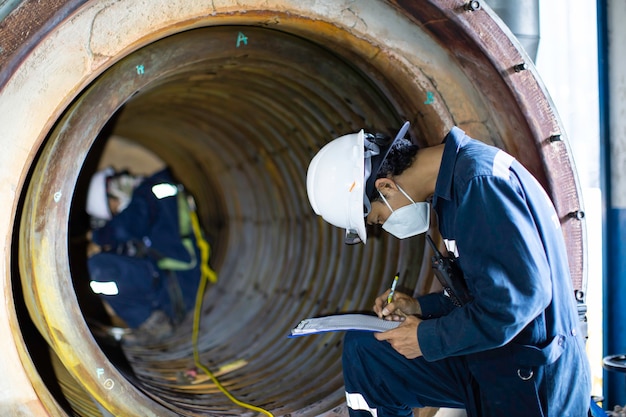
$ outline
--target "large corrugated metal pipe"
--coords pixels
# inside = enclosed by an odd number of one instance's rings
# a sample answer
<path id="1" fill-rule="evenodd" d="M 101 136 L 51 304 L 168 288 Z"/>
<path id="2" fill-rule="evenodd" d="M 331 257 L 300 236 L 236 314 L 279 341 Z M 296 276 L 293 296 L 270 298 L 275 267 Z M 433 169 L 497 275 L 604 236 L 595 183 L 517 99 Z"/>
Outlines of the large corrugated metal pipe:
<path id="1" fill-rule="evenodd" d="M 373 301 L 399 269 L 405 286 L 418 293 L 431 289 L 428 258 L 421 236 L 401 242 L 385 236 L 369 239 L 366 246 L 344 246 L 342 233 L 313 214 L 305 192 L 306 167 L 316 151 L 333 137 L 363 129 L 393 134 L 405 119 L 411 122 L 410 136 L 421 146 L 437 145 L 451 126 L 456 124 L 473 136 L 507 150 L 534 172 L 554 200 L 565 231 L 575 286 L 584 290 L 584 231 L 580 216 L 580 195 L 564 131 L 528 57 L 486 6 L 457 0 L 389 1 L 214 0 L 90 1 L 24 2 L 3 20 L 0 41 L 0 142 L 0 192 L 5 202 L 0 209 L 0 235 L 6 236 L 4 254 L 0 259 L 3 288 L 0 313 L 1 349 L 0 407 L 3 415 L 73 415 L 158 416 L 242 415 L 255 413 L 230 402 L 201 372 L 193 378 L 192 318 L 188 318 L 163 345 L 124 348 L 100 338 L 90 323 L 103 318 L 100 301 L 86 290 L 84 193 L 90 174 L 105 163 L 129 164 L 131 169 L 148 170 L 151 161 L 168 165 L 196 198 L 202 223 L 212 240 L 212 263 L 220 279 L 204 293 L 198 345 L 201 360 L 236 398 L 280 415 L 345 415 L 340 359 L 342 334 L 287 339 L 288 332 L 301 318 L 343 311 L 370 310 Z"/>

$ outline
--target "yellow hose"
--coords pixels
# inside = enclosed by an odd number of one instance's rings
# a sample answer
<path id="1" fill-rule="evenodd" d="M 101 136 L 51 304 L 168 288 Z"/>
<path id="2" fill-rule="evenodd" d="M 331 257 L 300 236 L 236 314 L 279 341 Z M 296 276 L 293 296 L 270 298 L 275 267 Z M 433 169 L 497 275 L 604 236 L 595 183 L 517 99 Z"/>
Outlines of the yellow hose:
<path id="1" fill-rule="evenodd" d="M 217 273 L 208 265 L 209 253 L 209 244 L 202 236 L 197 215 L 193 210 L 190 214 L 192 226 L 195 234 L 197 243 L 201 253 L 201 277 L 197 293 L 194 314 L 192 338 L 194 360 L 195 366 L 203 371 L 226 397 L 230 399 L 236 405 L 255 411 L 259 412 L 269 417 L 273 417 L 272 413 L 262 408 L 241 401 L 236 398 L 222 385 L 214 374 L 205 366 L 200 361 L 198 349 L 198 339 L 200 319 L 204 292 L 208 281 L 213 283 L 217 282 Z"/>

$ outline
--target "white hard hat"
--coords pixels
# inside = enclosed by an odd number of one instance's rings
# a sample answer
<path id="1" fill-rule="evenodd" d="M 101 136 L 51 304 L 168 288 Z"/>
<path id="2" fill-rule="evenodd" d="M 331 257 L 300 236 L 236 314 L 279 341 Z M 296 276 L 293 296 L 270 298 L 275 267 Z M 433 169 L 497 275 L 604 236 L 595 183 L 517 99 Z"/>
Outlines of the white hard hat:
<path id="1" fill-rule="evenodd" d="M 315 213 L 319 215 L 327 222 L 337 227 L 343 228 L 352 233 L 356 232 L 362 241 L 366 242 L 366 234 L 363 210 L 364 180 L 364 130 L 360 132 L 339 137 L 325 145 L 312 160 L 309 166 L 307 174 L 307 191 L 310 203 Z"/>
<path id="2" fill-rule="evenodd" d="M 309 201 L 315 213 L 334 226 L 346 229 L 346 243 L 366 243 L 367 237 L 365 222 L 365 216 L 370 212 L 370 196 L 373 192 L 377 173 L 392 146 L 398 139 L 403 138 L 410 126 L 407 121 L 400 130 L 393 141 L 384 146 L 380 146 L 366 139 L 364 131 L 342 136 L 326 144 L 315 156 L 310 163 L 307 174 L 307 190 Z"/>
<path id="3" fill-rule="evenodd" d="M 90 182 L 87 194 L 86 208 L 85 209 L 90 216 L 100 219 L 109 220 L 113 217 L 108 202 L 106 181 L 108 177 L 112 176 L 115 172 L 113 168 L 109 167 L 95 173 L 91 179 Z"/>

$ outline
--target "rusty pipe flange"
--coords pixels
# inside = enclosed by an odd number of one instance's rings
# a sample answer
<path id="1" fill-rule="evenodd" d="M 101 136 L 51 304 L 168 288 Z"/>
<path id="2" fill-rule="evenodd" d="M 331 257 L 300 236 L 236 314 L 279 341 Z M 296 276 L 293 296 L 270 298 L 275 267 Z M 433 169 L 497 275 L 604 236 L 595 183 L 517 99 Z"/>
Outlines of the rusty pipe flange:
<path id="1" fill-rule="evenodd" d="M 49 189 L 81 168 L 88 149 L 78 145 L 96 136 L 110 114 L 126 103 L 117 130 L 160 155 L 203 201 L 214 200 L 203 195 L 204 178 L 211 178 L 224 207 L 206 217 L 226 223 L 226 235 L 215 247 L 226 253 L 220 273 L 224 278 L 217 304 L 212 302 L 205 317 L 232 317 L 238 325 L 222 320 L 211 322 L 202 333 L 202 356 L 213 363 L 228 363 L 234 357 L 246 357 L 245 373 L 232 379 L 244 397 L 276 398 L 277 406 L 291 411 L 317 403 L 318 407 L 334 407 L 343 397 L 336 345 L 323 361 L 310 353 L 319 349 L 318 344 L 277 344 L 295 323 L 281 318 L 320 314 L 341 309 L 363 309 L 380 289 L 379 277 L 366 269 L 377 257 L 352 256 L 350 262 L 325 263 L 323 272 L 315 272 L 316 258 L 307 247 L 329 239 L 340 246 L 326 256 L 333 261 L 344 248 L 336 233 L 327 235 L 328 226 L 312 215 L 302 192 L 304 188 L 301 167 L 306 165 L 314 148 L 311 133 L 329 124 L 343 123 L 357 116 L 379 126 L 393 120 L 393 114 L 384 111 L 385 100 L 363 76 L 317 45 L 275 30 L 228 26 L 188 31 L 151 44 L 123 59 L 100 76 L 79 97 L 54 129 L 33 174 L 24 217 L 24 242 L 31 240 L 29 225 L 37 218 L 44 230 L 57 222 L 55 213 L 40 214 L 37 187 Z M 192 413 L 193 407 L 180 399 L 175 386 L 169 394 L 163 389 L 177 369 L 187 368 L 163 354 L 151 361 L 139 354 L 132 359 L 137 374 L 149 382 L 142 388 L 159 390 L 159 397 Z M 239 59 L 233 49 L 222 47 L 243 32 L 255 42 L 257 50 L 249 50 Z M 50 336 L 49 322 L 35 305 L 39 294 L 26 292 L 41 332 Z M 217 394 L 205 398 L 212 412 L 224 412 L 230 407 L 226 398 Z M 302 365 L 318 376 L 307 384 L 290 381 Z M 365 295 L 354 294 L 352 280 L 331 281 L 334 275 L 360 277 L 358 289 Z M 23 262 L 30 263 L 44 254 L 24 248 Z M 338 92 L 350 97 L 352 103 L 340 114 Z M 68 270 L 58 269 L 55 282 L 68 281 Z M 32 273 L 25 272 L 24 286 L 37 279 L 38 268 Z M 249 126 L 239 122 L 250 114 L 260 121 Z M 266 128 L 268 123 L 287 133 L 278 136 Z M 79 373 L 74 376 L 86 385 L 93 383 Z M 59 260 L 65 260 L 69 254 L 55 251 Z M 302 122 L 310 124 L 314 129 L 301 130 Z M 62 350 L 52 335 L 48 342 Z M 137 78 L 137 67 L 148 69 Z M 313 389 L 323 384 L 326 394 Z M 268 63 L 265 51 L 271 51 L 272 59 Z M 71 346 L 81 352 L 79 340 Z M 176 343 L 189 342 L 188 334 Z M 294 386 L 301 386 L 302 394 L 295 393 Z M 81 316 L 75 314 L 70 321 L 79 321 Z M 319 59 L 325 65 L 310 66 Z M 313 233 L 303 233 L 306 224 Z M 306 103 L 301 109 L 293 101 Z M 55 162 L 66 157 L 70 163 Z M 315 70 L 317 79 L 307 75 Z M 310 357 L 310 365 L 300 358 Z M 64 169 L 50 170 L 56 164 Z M 205 350 L 204 340 L 211 342 Z"/>
<path id="2" fill-rule="evenodd" d="M 7 60 L 14 72 L 4 85 L 0 99 L 0 120 L 5 128 L 3 170 L 5 195 L 19 195 L 34 157 L 45 137 L 49 135 L 48 148 L 37 162 L 25 208 L 24 232 L 20 239 L 24 288 L 30 290 L 31 313 L 69 371 L 106 407 L 126 415 L 137 410 L 157 414 L 172 410 L 146 398 L 116 373 L 93 343 L 81 318 L 75 311 L 65 311 L 45 296 L 66 297 L 69 310 L 75 309 L 75 298 L 70 289 L 65 233 L 69 210 L 69 202 L 84 159 L 103 120 L 128 100 L 128 115 L 155 114 L 142 92 L 131 102 L 128 92 L 111 91 L 109 98 L 82 108 L 90 96 L 83 91 L 93 81 L 93 90 L 107 86 L 98 77 L 118 62 L 110 74 L 125 67 L 138 84 L 152 75 L 144 62 L 131 62 L 148 49 L 139 49 L 170 35 L 205 26 L 242 25 L 270 27 L 324 46 L 369 82 L 371 90 L 386 99 L 389 115 L 381 118 L 386 125 L 406 116 L 412 123 L 422 145 L 437 143 L 453 122 L 475 136 L 505 148 L 528 166 L 548 188 L 564 221 L 575 276 L 582 274 L 580 225 L 564 215 L 578 204 L 577 187 L 565 143 L 543 141 L 559 131 L 559 123 L 532 68 L 518 73 L 513 68 L 524 55 L 490 17 L 487 8 L 468 13 L 461 1 L 426 1 L 419 9 L 410 2 L 318 2 L 313 5 L 297 1 L 215 2 L 209 11 L 201 1 L 155 2 L 140 5 L 130 1 L 106 2 L 92 1 L 70 11 L 63 22 L 52 27 L 18 58 Z M 340 235 L 311 218 L 299 227 L 271 228 L 275 219 L 267 215 L 257 227 L 249 209 L 256 201 L 240 190 L 233 201 L 227 199 L 230 184 L 244 189 L 256 184 L 278 199 L 261 199 L 266 214 L 273 206 L 291 214 L 290 199 L 280 199 L 280 174 L 270 179 L 282 154 L 269 151 L 259 157 L 257 169 L 238 170 L 247 155 L 225 139 L 220 142 L 227 150 L 222 156 L 206 146 L 206 131 L 179 115 L 171 122 L 184 121 L 185 135 L 176 135 L 174 127 L 168 135 L 178 146 L 155 145 L 175 165 L 196 150 L 206 151 L 212 163 L 193 171 L 217 186 L 226 203 L 213 209 L 232 221 L 224 236 L 227 248 L 220 261 L 227 276 L 236 275 L 235 254 L 239 251 L 253 253 L 245 243 L 234 238 L 253 226 L 254 236 L 296 230 L 311 231 L 316 242 L 304 254 L 315 253 L 330 266 L 308 263 L 301 281 L 323 283 L 293 311 L 294 316 L 316 311 L 316 303 L 330 298 L 336 274 L 368 276 L 364 287 L 354 283 L 340 287 L 332 304 L 347 300 L 341 307 L 356 308 L 364 305 L 382 284 L 378 281 L 397 265 L 382 265 L 385 255 L 401 264 L 411 262 L 411 253 L 402 245 L 369 245 L 364 251 L 353 252 L 340 245 Z M 247 117 L 250 128 L 238 127 L 238 137 L 257 149 L 282 149 L 284 168 L 281 174 L 303 172 L 307 158 L 328 139 L 359 127 L 357 105 L 345 106 L 354 98 L 321 94 L 321 100 L 304 100 L 299 108 L 314 116 L 305 118 L 308 134 L 298 140 L 289 134 L 302 115 L 289 112 L 285 103 L 276 108 L 290 123 Z M 216 112 L 212 122 L 226 133 L 238 124 L 215 103 L 207 90 L 193 110 L 201 114 L 207 109 Z M 86 119 L 75 115 L 87 108 L 94 109 L 92 130 L 66 135 L 73 123 L 58 122 L 56 133 L 48 134 L 63 112 L 71 122 Z M 322 413 L 340 401 L 335 384 L 331 392 L 319 392 L 321 405 L 301 407 L 307 414 Z M 179 86 L 170 98 L 185 98 L 179 83 L 167 84 L 167 74 L 160 74 L 151 91 L 155 98 L 167 98 L 167 85 Z M 140 143 L 146 143 L 139 118 L 123 119 L 120 128 Z M 113 375 L 118 397 L 111 394 L 88 366 L 98 364 L 106 376 Z M 259 255 L 244 270 L 269 269 L 262 259 L 274 256 L 270 245 L 259 246 Z M 294 405 L 283 407 L 285 400 L 269 391 L 265 401 L 279 412 L 294 411 Z M 307 207 L 301 188 L 297 182 L 288 185 L 301 211 Z M 222 163 L 232 169 L 221 183 L 209 166 Z M 2 212 L 0 227 L 9 230 L 15 215 L 15 207 Z M 206 350 L 220 359 L 228 358 L 225 345 Z M 247 328 L 260 327 L 265 321 L 261 317 L 246 317 Z M 241 279 L 229 284 L 234 293 L 250 287 Z M 244 53 L 221 62 L 226 65 L 242 65 Z M 210 83 L 211 73 L 189 74 L 191 78 Z M 279 250 L 288 250 L 299 244 L 296 235 L 288 235 L 290 244 Z M 323 79 L 318 83 L 311 77 L 312 91 L 324 90 Z M 315 114 L 334 112 L 336 118 L 323 121 Z M 176 113 L 177 100 L 172 100 L 164 113 Z M 262 379 L 263 369 L 257 365 L 251 378 Z M 260 147 L 261 136 L 269 135 L 275 140 Z M 272 290 L 281 286 L 277 281 L 262 281 Z M 292 80 L 283 77 L 282 87 L 289 92 Z M 23 376 L 26 372 L 7 362 L 10 369 Z M 271 350 L 271 343 L 265 342 L 260 356 Z M 269 113 L 275 103 L 265 102 L 264 110 Z M 282 317 L 278 310 L 269 310 L 271 317 Z M 369 110 L 373 107 L 364 100 L 358 104 Z M 234 77 L 231 88 L 244 80 Z M 66 110 L 77 95 L 76 107 Z M 278 65 L 266 80 L 275 78 Z M 263 169 L 264 180 L 255 183 Z M 309 363 L 315 362 L 316 355 L 309 355 Z M 254 357 L 251 346 L 246 358 Z M 22 360 L 29 360 L 22 347 Z M 11 339 L 19 347 L 19 336 Z"/>

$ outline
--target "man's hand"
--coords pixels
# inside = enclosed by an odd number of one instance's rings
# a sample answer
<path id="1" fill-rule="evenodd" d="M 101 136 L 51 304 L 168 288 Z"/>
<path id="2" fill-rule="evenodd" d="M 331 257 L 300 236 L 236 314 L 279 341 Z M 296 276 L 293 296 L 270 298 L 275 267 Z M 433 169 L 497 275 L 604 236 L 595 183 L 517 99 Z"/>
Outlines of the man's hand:
<path id="1" fill-rule="evenodd" d="M 389 342 L 396 351 L 408 359 L 414 359 L 423 355 L 422 354 L 417 337 L 417 329 L 422 320 L 412 315 L 405 316 L 405 318 L 403 323 L 396 328 L 383 332 L 374 334 L 377 340 Z"/>
<path id="2" fill-rule="evenodd" d="M 378 316 L 379 318 L 396 321 L 404 321 L 407 315 L 421 315 L 421 308 L 419 302 L 409 295 L 396 291 L 394 295 L 391 303 L 387 304 L 387 298 L 390 290 L 387 291 L 376 299 L 373 310 Z"/>
<path id="3" fill-rule="evenodd" d="M 93 242 L 89 242 L 87 246 L 87 257 L 90 257 L 101 252 L 102 252 L 102 248 L 98 245 Z"/>
<path id="4" fill-rule="evenodd" d="M 97 244 L 92 241 L 93 234 L 91 230 L 87 231 L 87 232 L 85 236 L 87 241 L 87 257 L 90 257 L 98 253 L 102 252 L 102 248 Z"/>

